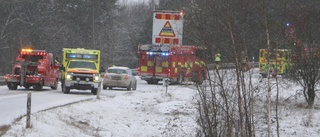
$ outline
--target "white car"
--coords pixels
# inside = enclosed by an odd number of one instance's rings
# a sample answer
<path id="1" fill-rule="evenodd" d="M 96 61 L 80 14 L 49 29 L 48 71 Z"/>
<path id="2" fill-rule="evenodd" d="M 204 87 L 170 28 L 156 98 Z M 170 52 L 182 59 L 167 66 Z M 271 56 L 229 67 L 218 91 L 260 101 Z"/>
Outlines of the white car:
<path id="1" fill-rule="evenodd" d="M 130 91 L 131 90 L 136 90 L 137 86 L 137 81 L 130 68 L 126 67 L 119 67 L 115 66 L 117 67 L 109 67 L 104 75 L 103 80 L 103 89 L 107 89 L 107 87 L 110 89 L 115 88 L 113 87 L 125 88 Z"/>

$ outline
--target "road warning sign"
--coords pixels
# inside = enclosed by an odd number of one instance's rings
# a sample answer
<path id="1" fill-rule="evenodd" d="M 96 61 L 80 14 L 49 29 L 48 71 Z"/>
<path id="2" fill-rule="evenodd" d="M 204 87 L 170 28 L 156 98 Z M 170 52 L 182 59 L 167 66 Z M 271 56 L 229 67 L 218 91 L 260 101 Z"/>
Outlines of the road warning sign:
<path id="1" fill-rule="evenodd" d="M 167 21 L 159 34 L 159 36 L 170 37 L 175 37 L 175 34 L 169 21 Z"/>
<path id="2" fill-rule="evenodd" d="M 182 12 L 174 11 L 154 11 L 153 17 L 153 21 L 152 40 L 152 44 L 158 45 L 160 44 L 165 45 L 178 44 L 182 44 L 183 24 L 183 14 Z"/>

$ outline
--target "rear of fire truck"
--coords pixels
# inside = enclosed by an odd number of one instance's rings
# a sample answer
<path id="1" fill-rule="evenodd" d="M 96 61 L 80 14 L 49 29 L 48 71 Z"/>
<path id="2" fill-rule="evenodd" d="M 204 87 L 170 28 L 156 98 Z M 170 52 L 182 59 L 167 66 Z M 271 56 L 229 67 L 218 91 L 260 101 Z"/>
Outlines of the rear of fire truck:
<path id="1" fill-rule="evenodd" d="M 98 88 L 100 88 L 101 84 L 100 71 L 100 50 L 95 50 L 79 48 L 63 48 L 63 55 L 62 66 L 60 67 L 61 73 L 61 87 L 63 92 L 65 93 L 69 93 L 71 89 L 84 90 L 91 90 L 91 92 L 95 95 L 97 94 Z"/>
<path id="2" fill-rule="evenodd" d="M 206 64 L 203 57 L 205 50 L 201 49 L 202 48 L 196 46 L 178 45 L 164 46 L 166 45 L 157 46 L 159 45 L 139 45 L 138 48 L 139 61 L 138 70 L 138 74 L 142 80 L 146 80 L 148 84 L 157 84 L 158 82 L 168 78 L 171 83 L 175 83 L 180 84 L 184 82 L 191 81 L 201 83 L 208 78 L 207 74 Z"/>
<path id="3" fill-rule="evenodd" d="M 36 90 L 42 90 L 43 86 L 48 86 L 52 88 L 53 89 L 57 89 L 58 77 L 58 64 L 55 63 L 54 58 L 52 53 L 49 53 L 44 50 L 43 50 L 22 49 L 19 53 L 17 57 L 13 66 L 12 73 L 13 74 L 9 74 L 5 75 L 5 80 L 10 91 L 11 90 L 17 90 L 17 85 L 22 86 L 28 89 L 31 87 Z"/>
<path id="4" fill-rule="evenodd" d="M 291 63 L 292 53 L 290 49 L 276 49 L 276 50 L 272 52 L 270 51 L 269 53 L 267 49 L 260 49 L 259 54 L 259 71 L 262 77 L 265 78 L 269 75 L 271 75 L 275 77 L 277 75 L 285 75 L 291 66 Z"/>

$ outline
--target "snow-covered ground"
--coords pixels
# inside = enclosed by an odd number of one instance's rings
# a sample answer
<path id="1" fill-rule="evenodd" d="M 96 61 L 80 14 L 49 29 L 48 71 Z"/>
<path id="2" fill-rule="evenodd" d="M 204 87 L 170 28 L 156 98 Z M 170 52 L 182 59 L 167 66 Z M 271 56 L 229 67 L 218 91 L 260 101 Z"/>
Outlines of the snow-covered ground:
<path id="1" fill-rule="evenodd" d="M 10 128 L 2 137 L 54 137 L 58 136 L 67 137 L 129 137 L 152 137 L 173 136 L 194 137 L 198 128 L 196 121 L 196 109 L 194 105 L 198 93 L 192 85 L 179 86 L 177 85 L 170 85 L 166 93 L 166 88 L 161 85 L 148 85 L 145 81 L 138 80 L 138 89 L 135 91 L 127 91 L 123 89 L 105 90 L 101 90 L 101 99 L 96 99 L 93 95 L 83 94 L 62 94 L 58 89 L 55 93 L 65 96 L 72 96 L 72 98 L 82 97 L 83 101 L 59 107 L 52 106 L 60 105 L 51 103 L 42 105 L 37 111 L 33 111 L 31 118 L 32 128 L 26 128 L 26 117 L 23 117 L 6 128 Z M 299 137 L 320 136 L 320 121 L 319 100 L 317 96 L 316 100 L 316 106 L 314 110 L 305 109 L 306 104 L 302 95 L 297 92 L 299 85 L 295 85 L 289 82 L 280 81 L 279 92 L 281 105 L 279 111 L 280 136 L 285 137 L 290 137 L 294 136 Z M 260 113 L 256 113 L 255 126 L 257 127 L 256 136 L 267 136 L 265 118 L 266 114 Z M 266 81 L 259 82 L 259 77 L 254 74 L 255 86 L 261 89 L 255 93 L 265 99 L 265 91 Z M 2 106 L 13 107 L 21 102 L 19 101 L 8 104 L 0 97 L 0 110 L 5 111 Z M 276 137 L 276 123 L 272 116 L 272 134 Z M 48 100 L 46 93 L 43 98 L 37 98 L 34 102 L 41 100 Z M 8 92 L 5 86 L 1 86 L 0 91 Z M 45 111 L 44 106 L 53 107 Z M 7 120 L 0 116 L 0 121 Z M 273 91 L 272 98 L 276 95 Z M 3 126 L 0 132 L 6 127 Z M 61 101 L 66 100 L 61 97 Z"/>

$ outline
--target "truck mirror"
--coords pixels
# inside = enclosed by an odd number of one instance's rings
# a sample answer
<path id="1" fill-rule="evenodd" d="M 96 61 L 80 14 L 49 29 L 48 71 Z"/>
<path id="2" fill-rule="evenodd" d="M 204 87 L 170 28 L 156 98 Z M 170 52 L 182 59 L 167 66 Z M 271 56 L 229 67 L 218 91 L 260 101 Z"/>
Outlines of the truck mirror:
<path id="1" fill-rule="evenodd" d="M 100 73 L 105 72 L 105 71 L 104 67 L 101 67 L 100 69 Z"/>

